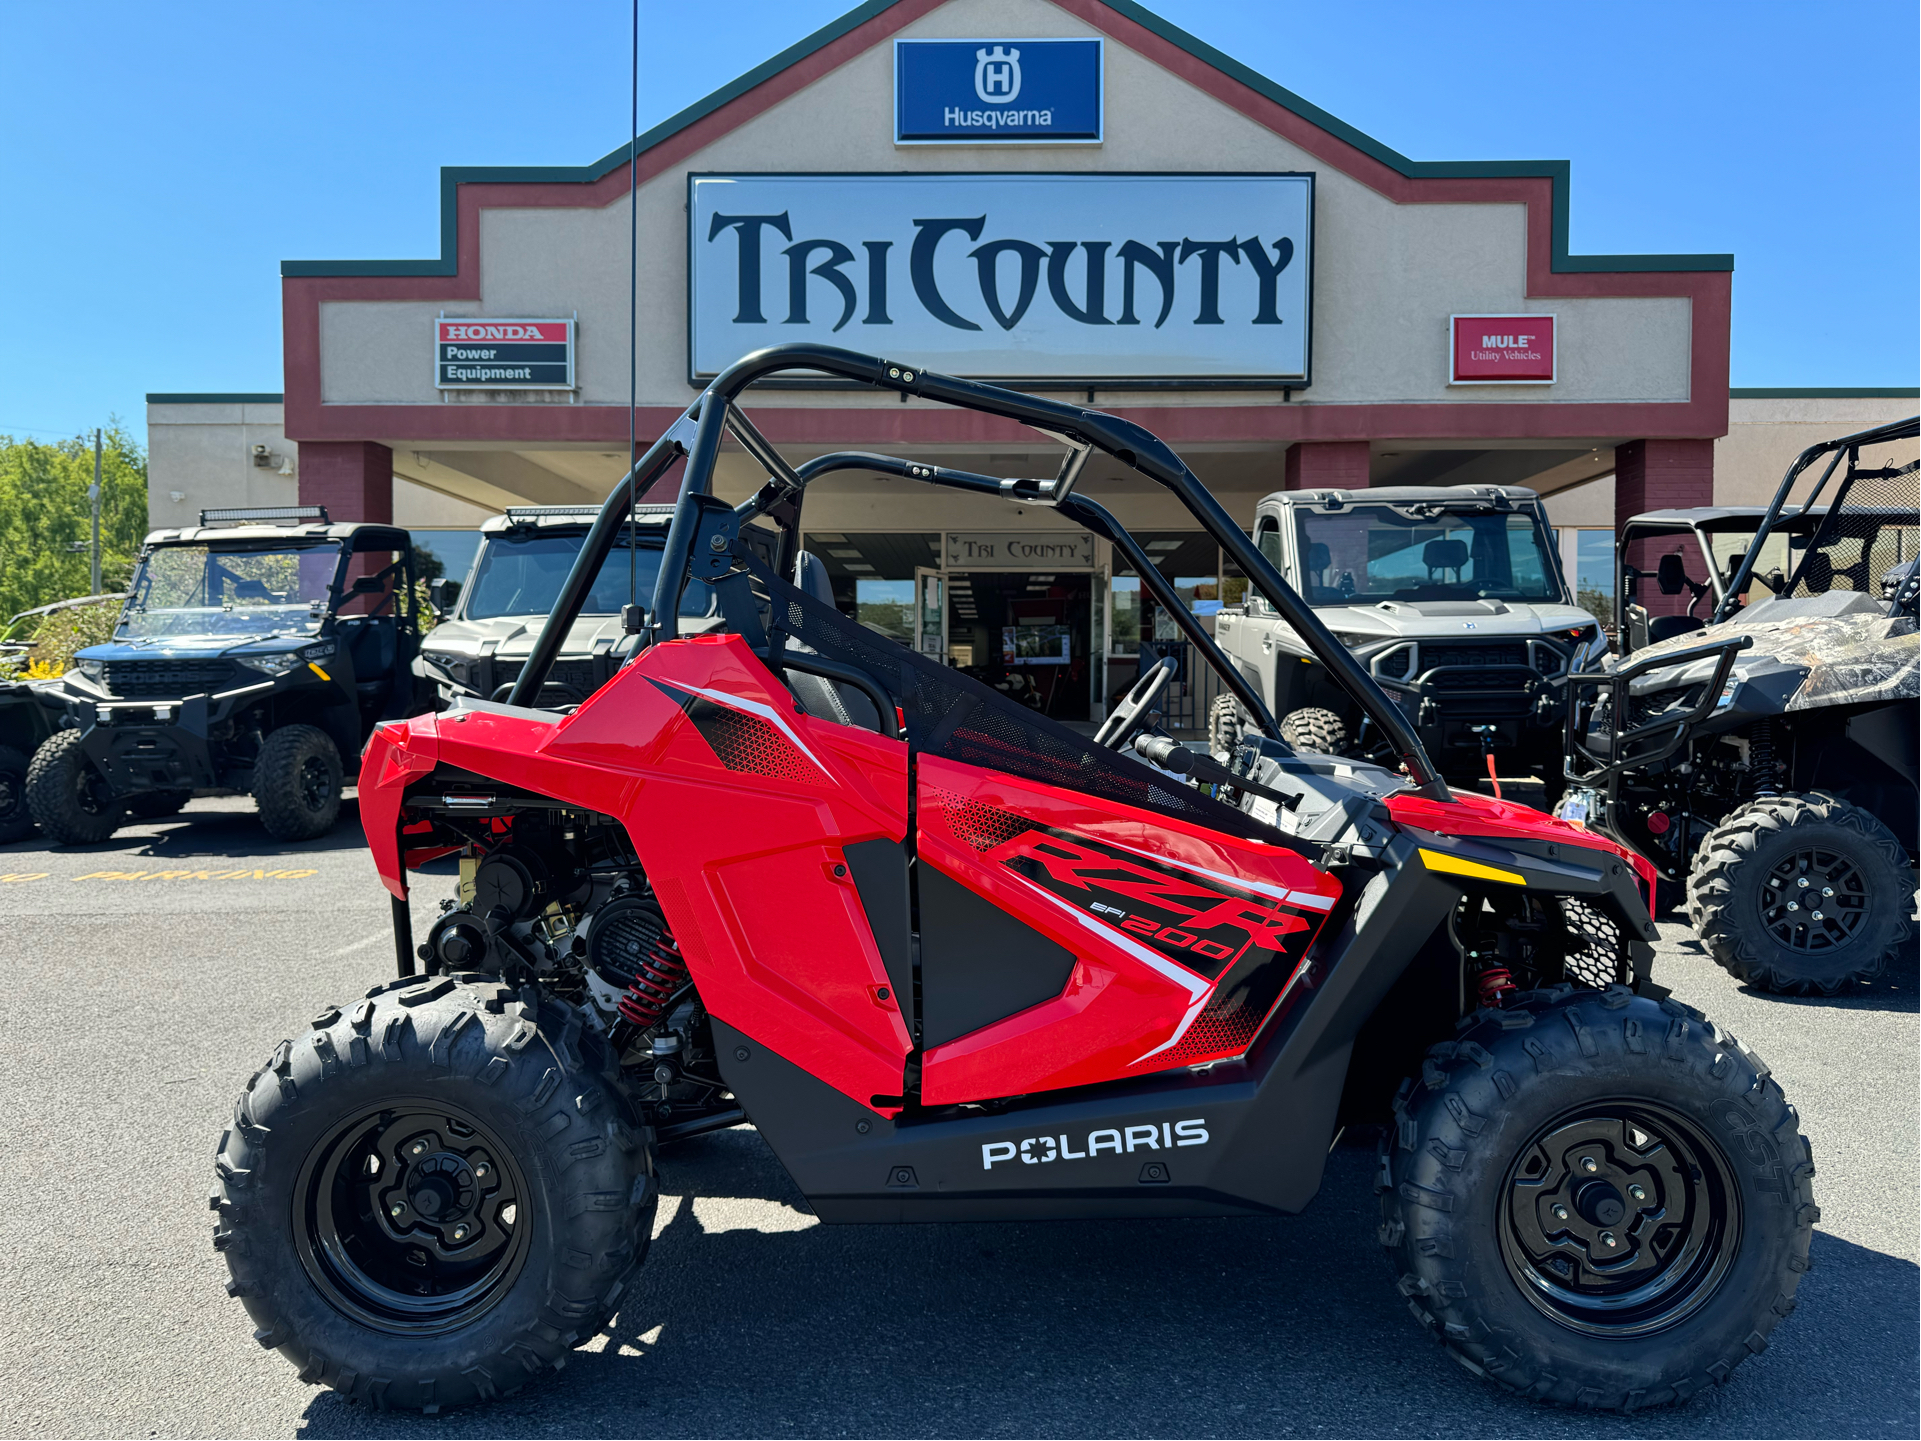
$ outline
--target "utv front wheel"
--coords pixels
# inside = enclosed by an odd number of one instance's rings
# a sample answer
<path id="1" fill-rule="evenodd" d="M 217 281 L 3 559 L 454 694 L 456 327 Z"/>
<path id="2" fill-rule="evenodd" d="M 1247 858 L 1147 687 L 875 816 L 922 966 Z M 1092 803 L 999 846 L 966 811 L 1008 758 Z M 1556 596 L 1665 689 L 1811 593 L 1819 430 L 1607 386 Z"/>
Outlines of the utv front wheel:
<path id="1" fill-rule="evenodd" d="M 297 841 L 315 838 L 331 830 L 338 818 L 342 780 L 341 760 L 332 738 L 315 726 L 287 725 L 271 732 L 262 744 L 254 769 L 253 793 L 264 828 L 278 841 Z"/>
<path id="2" fill-rule="evenodd" d="M 21 840 L 30 835 L 35 824 L 26 799 L 26 785 L 30 763 L 27 757 L 9 747 L 0 747 L 0 844 Z"/>
<path id="3" fill-rule="evenodd" d="M 1323 708 L 1309 707 L 1291 711 L 1279 726 L 1282 739 L 1298 751 L 1312 754 L 1339 755 L 1346 749 L 1349 740 L 1345 723 L 1335 712 Z"/>
<path id="4" fill-rule="evenodd" d="M 1817 795 L 1761 798 L 1733 812 L 1703 842 L 1689 879 L 1688 917 L 1713 959 L 1737 979 L 1773 992 L 1832 995 L 1849 983 L 1864 983 L 1876 978 L 1907 936 L 1914 889 L 1906 856 L 1890 831 L 1868 811 Z"/>
<path id="5" fill-rule="evenodd" d="M 380 1407 L 437 1410 L 506 1394 L 564 1363 L 566 1353 L 604 1328 L 649 1244 L 655 1203 L 650 1150 L 608 1075 L 608 1057 L 571 1007 L 549 999 L 535 1004 L 489 977 L 467 975 L 390 983 L 349 1009 L 324 1011 L 300 1040 L 283 1042 L 249 1084 L 216 1151 L 215 1238 L 262 1346 L 279 1350 L 306 1380 Z"/>
<path id="6" fill-rule="evenodd" d="M 1539 1400 L 1622 1411 L 1686 1399 L 1764 1348 L 1775 1325 L 1792 1309 L 1818 1211 L 1811 1197 L 1812 1160 L 1795 1113 L 1758 1059 L 1687 1006 L 1638 998 L 1624 987 L 1576 992 L 1564 987 L 1521 995 L 1503 1010 L 1485 1009 L 1463 1022 L 1455 1041 L 1433 1047 L 1418 1080 L 1405 1084 L 1382 1155 L 1383 1240 L 1415 1317 L 1473 1371 Z"/>
<path id="7" fill-rule="evenodd" d="M 81 747 L 82 736 L 79 730 L 62 730 L 49 737 L 37 750 L 29 767 L 25 792 L 28 806 L 47 838 L 57 844 L 94 844 L 109 839 L 125 820 L 124 804 L 114 798 L 105 781 L 87 759 Z"/>

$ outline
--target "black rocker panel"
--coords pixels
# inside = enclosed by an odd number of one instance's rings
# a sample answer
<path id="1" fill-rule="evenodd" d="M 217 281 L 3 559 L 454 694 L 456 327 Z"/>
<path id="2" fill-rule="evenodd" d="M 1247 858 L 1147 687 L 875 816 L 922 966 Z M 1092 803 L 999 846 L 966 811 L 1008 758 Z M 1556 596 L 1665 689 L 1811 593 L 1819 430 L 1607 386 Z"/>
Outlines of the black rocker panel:
<path id="1" fill-rule="evenodd" d="M 938 1046 L 1061 994 L 1076 962 L 1072 953 L 924 862 L 918 868 L 921 939 L 923 1048 Z"/>

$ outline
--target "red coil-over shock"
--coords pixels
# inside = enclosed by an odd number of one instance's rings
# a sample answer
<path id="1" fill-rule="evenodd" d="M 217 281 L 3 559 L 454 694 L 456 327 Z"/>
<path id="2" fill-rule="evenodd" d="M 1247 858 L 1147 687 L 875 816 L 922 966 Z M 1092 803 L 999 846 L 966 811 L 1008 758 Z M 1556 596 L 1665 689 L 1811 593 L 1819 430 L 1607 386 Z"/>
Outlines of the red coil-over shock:
<path id="1" fill-rule="evenodd" d="M 621 1017 L 638 1029 L 644 1030 L 656 1024 L 674 995 L 686 980 L 687 965 L 671 935 L 663 932 L 651 942 L 635 964 L 634 975 L 618 1004 Z"/>
<path id="2" fill-rule="evenodd" d="M 1497 1008 L 1502 1005 L 1504 996 L 1517 989 L 1510 972 L 1506 967 L 1495 965 L 1482 970 L 1476 978 L 1481 1002 L 1485 1006 Z"/>

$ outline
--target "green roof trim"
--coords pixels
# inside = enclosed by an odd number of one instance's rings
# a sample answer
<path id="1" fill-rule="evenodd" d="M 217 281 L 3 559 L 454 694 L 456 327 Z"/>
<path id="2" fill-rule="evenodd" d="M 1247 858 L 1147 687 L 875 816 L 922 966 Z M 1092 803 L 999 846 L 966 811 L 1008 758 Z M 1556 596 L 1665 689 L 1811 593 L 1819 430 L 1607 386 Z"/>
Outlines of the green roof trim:
<path id="1" fill-rule="evenodd" d="M 1733 271 L 1733 254 L 1569 255 L 1568 250 L 1568 196 L 1571 168 L 1568 161 L 1498 161 L 1422 162 L 1409 159 L 1131 0 L 1103 0 L 1110 9 L 1407 178 L 1549 178 L 1552 197 L 1550 270 L 1557 273 L 1701 271 Z M 464 183 L 594 183 L 646 150 L 708 116 L 745 93 L 893 7 L 900 0 L 867 0 L 861 5 L 590 165 L 575 167 L 443 167 L 441 171 L 441 252 L 438 259 L 353 261 L 282 261 L 283 277 L 446 277 L 458 274 L 456 187 Z"/>
<path id="2" fill-rule="evenodd" d="M 146 394 L 145 399 L 149 405 L 228 404 L 283 404 L 285 395 L 279 392 L 233 392 L 183 393 L 163 392 Z"/>
<path id="3" fill-rule="evenodd" d="M 1815 398 L 1825 399 L 1866 398 L 1882 399 L 1921 398 L 1921 387 L 1750 387 L 1729 389 L 1730 398 L 1736 400 Z"/>

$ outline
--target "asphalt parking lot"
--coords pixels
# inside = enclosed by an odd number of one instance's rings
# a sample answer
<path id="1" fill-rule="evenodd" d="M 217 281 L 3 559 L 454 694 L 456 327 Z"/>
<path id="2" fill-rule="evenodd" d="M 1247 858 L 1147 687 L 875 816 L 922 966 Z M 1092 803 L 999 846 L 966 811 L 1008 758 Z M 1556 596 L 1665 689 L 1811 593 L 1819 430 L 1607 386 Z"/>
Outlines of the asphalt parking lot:
<path id="1" fill-rule="evenodd" d="M 1656 975 L 1768 1059 L 1814 1140 L 1821 1219 L 1799 1305 L 1765 1353 L 1683 1409 L 1621 1418 L 1542 1409 L 1480 1382 L 1423 1339 L 1395 1291 L 1375 1240 L 1370 1152 L 1337 1150 L 1322 1195 L 1304 1216 L 1277 1220 L 875 1228 L 819 1227 L 752 1130 L 726 1131 L 666 1154 L 658 1242 L 616 1329 L 538 1388 L 489 1408 L 436 1418 L 371 1414 L 301 1384 L 280 1356 L 259 1350 L 209 1241 L 211 1150 L 251 1067 L 326 1004 L 355 996 L 391 970 L 389 913 L 351 816 L 321 842 L 274 848 L 244 800 L 206 800 L 99 846 L 48 852 L 36 840 L 0 849 L 0 1098 L 0 1435 L 262 1436 L 469 1435 L 1908 1436 L 1921 1429 L 1917 1408 L 1917 986 L 1913 956 L 1876 992 L 1839 1000 L 1786 1001 L 1744 991 L 1667 925 Z M 423 924 L 452 878 L 426 877 L 414 914 Z"/>

